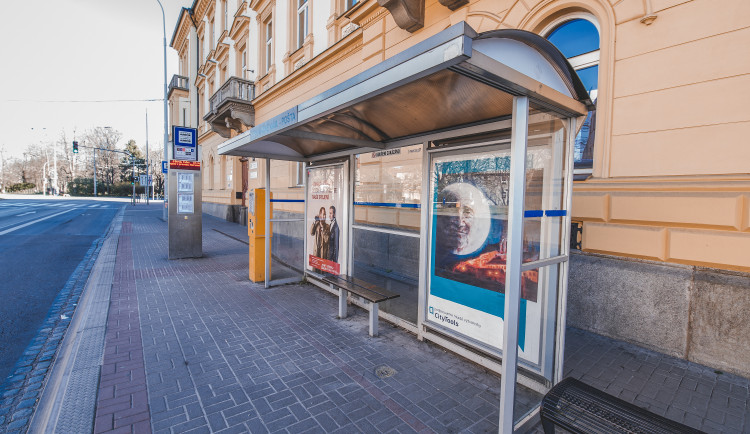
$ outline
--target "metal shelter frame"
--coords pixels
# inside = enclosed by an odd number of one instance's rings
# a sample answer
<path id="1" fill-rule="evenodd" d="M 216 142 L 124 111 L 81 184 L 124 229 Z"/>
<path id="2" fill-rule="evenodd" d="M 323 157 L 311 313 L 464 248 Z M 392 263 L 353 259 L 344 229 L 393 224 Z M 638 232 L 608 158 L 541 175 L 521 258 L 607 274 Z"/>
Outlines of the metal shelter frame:
<path id="1" fill-rule="evenodd" d="M 298 161 L 315 166 L 334 161 L 347 161 L 345 195 L 347 208 L 345 221 L 348 245 L 345 261 L 352 268 L 354 154 L 423 143 L 422 204 L 430 197 L 430 144 L 440 140 L 501 130 L 510 131 L 510 184 L 507 249 L 507 277 L 505 289 L 503 341 L 517 344 L 503 346 L 501 372 L 500 432 L 512 432 L 514 428 L 513 408 L 518 370 L 519 309 L 521 297 L 521 274 L 523 270 L 561 264 L 555 306 L 553 371 L 550 379 L 540 382 L 531 376 L 519 382 L 541 390 L 562 379 L 569 228 L 572 185 L 572 150 L 577 118 L 586 114 L 592 103 L 576 74 L 556 48 L 538 35 L 518 30 L 502 30 L 479 34 L 462 21 L 393 57 L 227 141 L 219 147 L 219 154 L 266 158 L 266 187 L 270 193 L 270 159 Z M 561 191 L 563 205 L 560 253 L 531 263 L 522 263 L 526 159 L 530 110 L 533 106 L 554 113 L 563 118 L 568 146 L 557 167 L 565 176 Z M 420 280 L 418 334 L 463 355 L 472 353 L 453 341 L 472 347 L 460 338 L 446 339 L 425 329 L 426 276 L 428 268 L 429 208 L 422 205 L 420 237 Z M 270 228 L 265 235 L 266 284 L 286 283 L 291 280 L 270 281 Z M 271 195 L 266 194 L 265 208 L 266 228 L 276 219 L 270 219 Z M 530 420 L 526 414 L 519 423 Z"/>

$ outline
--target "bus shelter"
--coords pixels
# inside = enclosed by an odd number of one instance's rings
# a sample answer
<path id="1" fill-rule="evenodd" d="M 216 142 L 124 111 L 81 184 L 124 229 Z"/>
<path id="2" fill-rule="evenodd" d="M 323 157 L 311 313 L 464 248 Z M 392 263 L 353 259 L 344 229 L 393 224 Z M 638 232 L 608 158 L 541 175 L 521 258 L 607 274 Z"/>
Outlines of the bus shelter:
<path id="1" fill-rule="evenodd" d="M 352 267 L 354 212 L 354 155 L 365 152 L 386 153 L 407 146 L 421 146 L 422 166 L 419 242 L 419 289 L 417 335 L 462 354 L 486 354 L 477 360 L 496 360 L 501 374 L 500 431 L 510 432 L 533 415 L 513 415 L 516 381 L 542 393 L 562 379 L 574 141 L 579 120 L 593 105 L 574 70 L 554 46 L 540 36 L 520 30 L 500 30 L 479 34 L 462 21 L 334 87 L 291 108 L 222 144 L 220 154 L 266 158 L 266 186 L 270 185 L 270 159 L 289 160 L 305 163 L 304 262 L 302 269 L 307 280 L 314 283 L 324 273 L 347 274 Z M 270 279 L 270 235 L 266 234 L 266 286 L 277 283 Z M 276 220 L 270 217 L 271 195 L 265 194 L 266 227 Z M 315 227 L 326 220 L 328 239 L 318 238 Z"/>

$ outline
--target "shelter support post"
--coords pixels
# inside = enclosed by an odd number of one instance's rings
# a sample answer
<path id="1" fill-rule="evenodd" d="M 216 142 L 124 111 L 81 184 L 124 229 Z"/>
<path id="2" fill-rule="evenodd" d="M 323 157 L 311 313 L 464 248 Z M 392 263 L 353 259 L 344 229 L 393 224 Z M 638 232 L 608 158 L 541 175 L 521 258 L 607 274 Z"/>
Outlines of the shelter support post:
<path id="1" fill-rule="evenodd" d="M 343 288 L 339 288 L 339 319 L 343 319 L 347 317 L 347 299 L 348 291 L 344 290 Z M 331 290 L 336 289 L 331 284 Z"/>
<path id="2" fill-rule="evenodd" d="M 515 96 L 513 103 L 511 139 L 509 216 L 510 228 L 507 239 L 507 276 L 504 301 L 503 356 L 501 386 L 499 433 L 512 433 L 514 429 L 514 410 L 518 355 L 519 316 L 521 291 L 521 269 L 523 250 L 523 221 L 524 217 L 526 156 L 528 127 L 529 100 L 527 96 Z"/>
<path id="3" fill-rule="evenodd" d="M 372 338 L 378 336 L 378 324 L 379 310 L 378 303 L 370 302 L 369 319 L 369 333 Z"/>
<path id="4" fill-rule="evenodd" d="M 271 229 L 271 222 L 270 203 L 271 199 L 270 182 L 270 159 L 266 158 L 265 161 L 265 186 L 266 190 L 265 199 L 265 217 L 264 215 L 265 223 L 265 246 L 264 253 L 265 251 L 264 272 L 264 287 L 269 288 L 271 264 L 271 248 L 270 243 Z"/>
<path id="5" fill-rule="evenodd" d="M 570 261 L 568 260 L 561 264 L 561 282 L 563 282 L 558 292 L 557 317 L 558 325 L 556 339 L 556 346 L 558 349 L 556 352 L 555 368 L 553 380 L 555 384 L 564 378 L 565 335 L 567 320 L 567 291 L 569 267 Z M 562 239 L 567 241 L 560 247 L 566 256 L 570 257 L 570 235 L 572 213 L 570 211 L 572 208 L 572 181 L 569 179 L 565 186 L 565 209 L 569 210 L 564 221 L 563 229 L 564 235 Z M 565 157 L 567 161 L 567 176 L 572 178 L 572 168 L 574 164 L 574 146 L 575 140 L 578 130 L 576 118 L 570 118 L 568 128 L 568 149 Z"/>

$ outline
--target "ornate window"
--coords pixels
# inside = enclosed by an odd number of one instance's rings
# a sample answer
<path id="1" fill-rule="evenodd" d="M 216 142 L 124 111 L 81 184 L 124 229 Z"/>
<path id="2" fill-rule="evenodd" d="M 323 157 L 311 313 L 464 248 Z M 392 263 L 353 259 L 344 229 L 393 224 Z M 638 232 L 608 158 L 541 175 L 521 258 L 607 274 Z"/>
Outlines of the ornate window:
<path id="1" fill-rule="evenodd" d="M 308 17 L 309 9 L 308 4 L 309 4 L 308 0 L 296 0 L 297 5 L 296 36 L 296 48 L 301 48 L 308 33 Z"/>
<path id="2" fill-rule="evenodd" d="M 224 19 L 223 22 L 223 30 L 227 31 L 229 28 L 229 21 L 228 4 L 227 0 L 223 0 L 222 4 L 223 10 Z"/>
<path id="3" fill-rule="evenodd" d="M 265 56 L 264 54 L 265 72 L 267 73 L 269 72 L 273 63 L 273 23 L 270 18 L 264 25 L 265 31 Z"/>
<path id="4" fill-rule="evenodd" d="M 597 99 L 600 50 L 600 41 L 598 24 L 592 15 L 585 13 L 579 13 L 564 16 L 552 22 L 541 34 L 557 47 L 576 71 L 595 104 Z M 596 109 L 589 112 L 576 138 L 574 151 L 575 167 L 577 173 L 590 173 L 593 165 L 593 155 L 596 120 Z"/>

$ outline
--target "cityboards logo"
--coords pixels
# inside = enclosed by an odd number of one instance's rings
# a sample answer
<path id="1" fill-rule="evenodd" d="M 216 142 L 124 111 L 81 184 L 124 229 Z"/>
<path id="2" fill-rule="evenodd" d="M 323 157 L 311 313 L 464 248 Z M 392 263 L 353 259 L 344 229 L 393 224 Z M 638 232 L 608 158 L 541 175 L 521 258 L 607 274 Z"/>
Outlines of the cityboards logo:
<path id="1" fill-rule="evenodd" d="M 452 325 L 456 327 L 460 326 L 459 325 L 458 321 L 446 315 L 448 315 L 453 316 L 449 314 L 447 314 L 435 313 L 434 309 L 431 305 L 429 308 L 429 313 L 434 316 L 435 319 Z M 443 311 L 439 310 L 439 312 L 443 312 L 444 313 Z"/>

